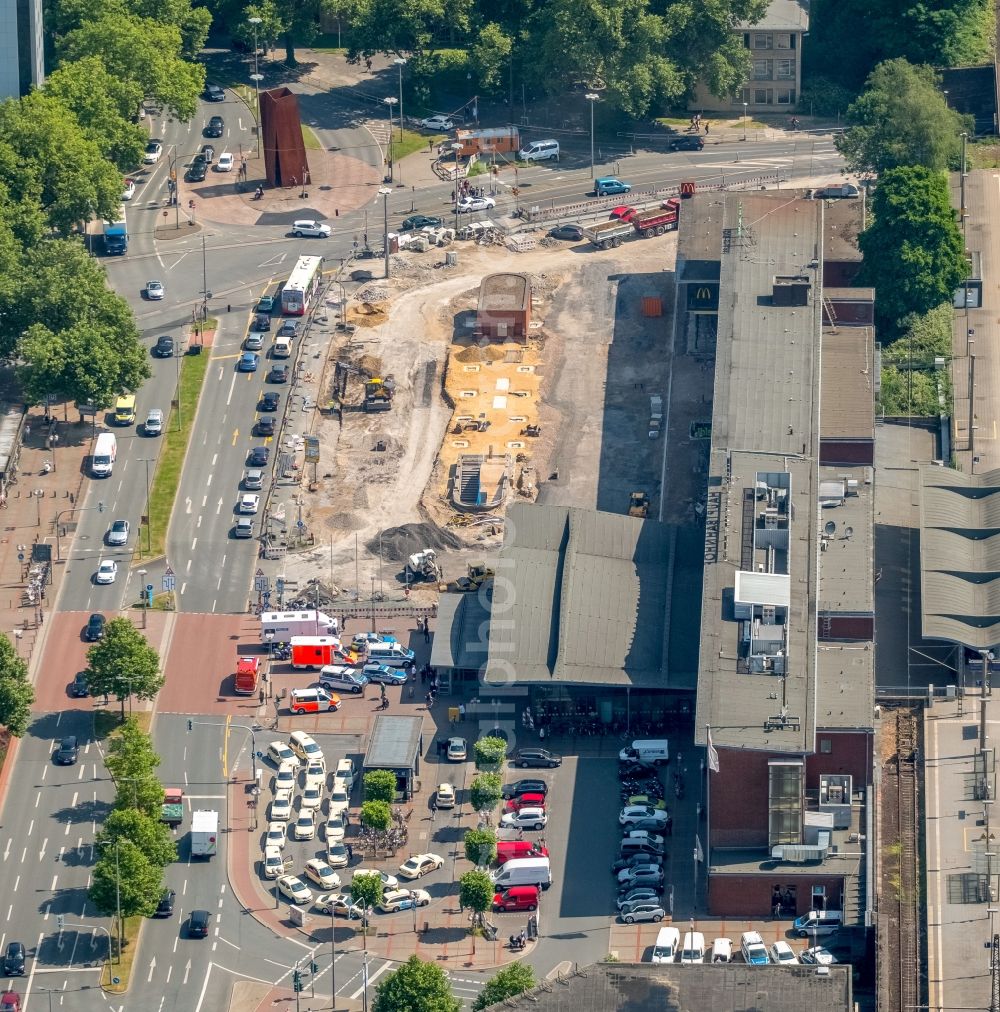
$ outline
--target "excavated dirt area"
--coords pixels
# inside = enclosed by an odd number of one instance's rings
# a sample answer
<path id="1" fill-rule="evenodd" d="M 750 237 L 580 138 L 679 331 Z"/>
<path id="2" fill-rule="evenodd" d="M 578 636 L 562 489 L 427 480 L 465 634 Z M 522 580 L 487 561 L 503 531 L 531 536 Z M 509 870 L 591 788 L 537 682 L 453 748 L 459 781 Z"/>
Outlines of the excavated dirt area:
<path id="1" fill-rule="evenodd" d="M 458 266 L 444 267 L 444 250 L 394 255 L 391 281 L 371 281 L 348 298 L 347 321 L 357 327 L 351 336 L 334 333 L 316 399 L 320 407 L 341 404 L 341 410 L 317 410 L 311 430 L 320 439 L 323 460 L 314 489 L 301 488 L 303 518 L 316 537 L 316 550 L 287 556 L 284 575 L 301 583 L 317 576 L 347 596 L 367 596 L 374 575 L 388 598 L 400 597 L 404 588 L 403 565 L 408 554 L 434 547 L 446 581 L 464 575 L 468 564 L 486 559 L 502 545 L 503 515 L 469 519 L 448 506 L 448 483 L 452 467 L 460 453 L 510 453 L 515 483 L 530 500 L 545 483 L 559 435 L 561 410 L 550 402 L 558 384 L 558 399 L 600 418 L 610 349 L 620 336 L 613 306 L 622 277 L 632 272 L 652 277 L 662 289 L 663 270 L 673 270 L 677 236 L 669 235 L 600 252 L 584 244 L 542 245 L 523 253 L 456 242 Z M 476 342 L 470 333 L 482 277 L 502 270 L 529 274 L 533 284 L 533 327 L 528 342 Z M 368 414 L 362 409 L 366 377 L 393 378 L 392 410 Z M 603 430 L 598 423 L 579 438 L 594 443 L 577 447 L 598 468 Z M 491 421 L 486 431 L 474 431 L 467 423 L 483 414 Z M 437 589 L 417 584 L 411 592 L 419 600 Z M 546 326 L 546 314 L 557 304 L 558 327 Z M 541 422 L 540 437 L 528 437 L 521 430 Z M 580 363 L 580 335 L 586 335 L 586 362 Z M 660 321 L 637 321 L 631 327 Z"/>

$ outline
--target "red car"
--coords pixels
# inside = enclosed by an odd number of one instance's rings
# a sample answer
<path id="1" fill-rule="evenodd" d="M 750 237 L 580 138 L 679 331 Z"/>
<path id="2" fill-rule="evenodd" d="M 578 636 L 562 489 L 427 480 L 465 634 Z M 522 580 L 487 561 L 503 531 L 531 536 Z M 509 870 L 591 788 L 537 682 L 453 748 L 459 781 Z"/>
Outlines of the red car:
<path id="1" fill-rule="evenodd" d="M 497 846 L 497 864 L 501 865 L 511 859 L 549 856 L 548 848 L 533 841 L 523 840 L 510 840 L 508 841 L 498 841 Z"/>
<path id="2" fill-rule="evenodd" d="M 636 208 L 628 205 L 622 205 L 612 209 L 609 216 L 609 220 L 620 220 L 627 223 L 636 213 Z"/>
<path id="3" fill-rule="evenodd" d="M 530 793 L 507 801 L 504 806 L 504 812 L 517 812 L 524 808 L 536 808 L 545 809 L 546 796 L 542 794 Z"/>

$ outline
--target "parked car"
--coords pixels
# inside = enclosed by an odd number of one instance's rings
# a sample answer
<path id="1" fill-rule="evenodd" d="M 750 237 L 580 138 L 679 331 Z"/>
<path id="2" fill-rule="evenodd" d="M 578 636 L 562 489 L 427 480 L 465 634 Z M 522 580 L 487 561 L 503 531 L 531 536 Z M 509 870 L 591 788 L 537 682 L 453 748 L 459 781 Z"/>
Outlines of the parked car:
<path id="1" fill-rule="evenodd" d="M 661 827 L 666 825 L 669 817 L 666 812 L 647 805 L 629 805 L 622 809 L 619 816 L 619 823 L 624 826 L 643 820 L 652 820 L 660 823 Z"/>
<path id="2" fill-rule="evenodd" d="M 453 808 L 455 804 L 455 790 L 454 786 L 448 783 L 440 783 L 437 788 L 435 798 L 435 802 L 438 809 L 446 809 Z"/>
<path id="3" fill-rule="evenodd" d="M 351 919 L 361 919 L 364 910 L 359 904 L 353 903 L 349 894 L 345 893 L 331 893 L 316 897 L 315 906 L 322 914 L 347 917 Z"/>
<path id="4" fill-rule="evenodd" d="M 273 822 L 278 821 L 288 822 L 292 813 L 292 796 L 290 791 L 281 791 L 275 794 L 270 806 L 270 810 L 269 821 Z"/>
<path id="5" fill-rule="evenodd" d="M 660 922 L 666 914 L 660 903 L 653 901 L 645 901 L 640 903 L 633 904 L 621 912 L 621 917 L 624 922 L 630 924 L 640 921 Z"/>
<path id="6" fill-rule="evenodd" d="M 287 825 L 283 822 L 270 822 L 268 827 L 264 841 L 264 849 L 271 847 L 282 849 L 286 846 L 287 840 Z"/>
<path id="7" fill-rule="evenodd" d="M 464 762 L 467 758 L 467 744 L 466 739 L 457 736 L 448 739 L 447 750 L 447 760 L 453 762 Z"/>
<path id="8" fill-rule="evenodd" d="M 430 894 L 421 889 L 400 889 L 385 892 L 377 908 L 381 913 L 389 913 L 430 905 Z"/>
<path id="9" fill-rule="evenodd" d="M 504 799 L 518 798 L 526 794 L 534 794 L 547 795 L 548 790 L 548 786 L 547 782 L 541 779 L 521 779 L 503 788 L 502 795 Z"/>
<path id="10" fill-rule="evenodd" d="M 778 940 L 771 944 L 770 953 L 771 960 L 774 964 L 783 966 L 790 965 L 798 965 L 799 960 L 789 943 L 783 940 Z"/>
<path id="11" fill-rule="evenodd" d="M 442 867 L 444 863 L 444 859 L 438 855 L 431 853 L 413 855 L 399 867 L 399 873 L 402 878 L 411 879 L 419 878 Z"/>
<path id="12" fill-rule="evenodd" d="M 556 768 L 562 765 L 562 757 L 545 749 L 526 748 L 518 750 L 513 761 L 519 768 Z"/>
<path id="13" fill-rule="evenodd" d="M 630 887 L 662 882 L 664 878 L 664 873 L 661 865 L 649 863 L 622 870 L 618 874 L 617 878 L 619 885 Z"/>
<path id="14" fill-rule="evenodd" d="M 234 155 L 230 152 L 222 152 L 219 157 L 215 165 L 215 171 L 222 173 L 226 173 L 231 172 L 234 165 Z"/>
<path id="15" fill-rule="evenodd" d="M 549 230 L 548 235 L 552 238 L 570 241 L 580 241 L 583 237 L 583 231 L 581 226 L 573 224 L 565 224 L 556 226 Z"/>
<path id="16" fill-rule="evenodd" d="M 401 685 L 406 683 L 407 677 L 405 671 L 375 662 L 363 665 L 362 672 L 371 682 L 389 685 Z"/>
<path id="17" fill-rule="evenodd" d="M 451 132 L 454 128 L 454 123 L 449 117 L 442 115 L 435 115 L 420 120 L 420 125 L 423 129 L 439 132 Z"/>
<path id="18" fill-rule="evenodd" d="M 277 888 L 281 895 L 295 904 L 303 904 L 312 901 L 312 891 L 295 875 L 285 875 L 279 877 L 276 881 Z"/>
<path id="19" fill-rule="evenodd" d="M 835 956 L 826 948 L 822 946 L 815 946 L 804 949 L 798 956 L 803 964 L 820 965 L 831 965 L 838 962 Z"/>
<path id="20" fill-rule="evenodd" d="M 629 889 L 618 897 L 617 906 L 619 910 L 623 909 L 631 903 L 646 901 L 657 898 L 662 893 L 662 889 L 656 886 L 640 886 Z"/>
<path id="21" fill-rule="evenodd" d="M 292 749 L 286 743 L 279 741 L 274 741 L 269 744 L 267 750 L 267 758 L 278 767 L 285 763 L 290 763 L 297 766 L 299 761 Z"/>
<path id="22" fill-rule="evenodd" d="M 292 233 L 296 238 L 309 237 L 326 238 L 330 236 L 331 232 L 330 226 L 320 222 L 312 220 L 298 220 L 293 223 L 292 229 Z"/>
<path id="23" fill-rule="evenodd" d="M 545 810 L 538 808 L 526 808 L 516 812 L 509 812 L 502 815 L 500 819 L 500 828 L 515 828 L 541 830 L 546 825 L 547 817 Z"/>
<path id="24" fill-rule="evenodd" d="M 338 889 L 341 884 L 340 876 L 324 861 L 318 858 L 311 858 L 305 862 L 304 870 L 306 877 L 324 889 Z"/>

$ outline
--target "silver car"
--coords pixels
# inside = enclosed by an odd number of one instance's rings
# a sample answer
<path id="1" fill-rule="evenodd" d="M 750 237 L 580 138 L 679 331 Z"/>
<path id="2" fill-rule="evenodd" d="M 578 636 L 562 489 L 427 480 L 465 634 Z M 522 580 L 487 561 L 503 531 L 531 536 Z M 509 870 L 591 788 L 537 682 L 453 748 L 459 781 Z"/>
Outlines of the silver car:
<path id="1" fill-rule="evenodd" d="M 621 917 L 624 922 L 629 924 L 641 921 L 659 922 L 665 917 L 665 911 L 659 903 L 650 901 L 633 904 L 630 908 L 621 911 Z"/>
<path id="2" fill-rule="evenodd" d="M 251 490 L 258 490 L 262 489 L 264 472 L 260 469 L 249 469 L 244 473 L 243 484 L 244 488 Z"/>
<path id="3" fill-rule="evenodd" d="M 293 223 L 292 229 L 292 233 L 296 238 L 309 237 L 326 238 L 330 236 L 331 232 L 330 226 L 323 223 L 312 220 L 298 220 Z"/>
<path id="4" fill-rule="evenodd" d="M 123 546 L 127 545 L 130 532 L 130 525 L 128 520 L 116 520 L 112 524 L 107 533 L 107 544 L 110 546 Z"/>

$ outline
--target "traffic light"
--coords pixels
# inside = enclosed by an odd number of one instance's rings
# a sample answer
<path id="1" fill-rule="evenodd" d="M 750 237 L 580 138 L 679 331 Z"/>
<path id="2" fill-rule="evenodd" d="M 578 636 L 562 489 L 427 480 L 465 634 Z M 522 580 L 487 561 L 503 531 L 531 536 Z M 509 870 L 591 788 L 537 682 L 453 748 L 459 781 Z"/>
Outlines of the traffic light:
<path id="1" fill-rule="evenodd" d="M 60 933 L 63 929 L 64 925 L 64 915 L 57 915 L 57 926 Z"/>
<path id="2" fill-rule="evenodd" d="M 192 732 L 194 725 L 193 719 L 188 718 L 187 723 L 187 728 L 188 732 Z"/>
<path id="3" fill-rule="evenodd" d="M 311 960 L 309 970 L 313 975 L 317 974 L 319 969 L 318 964 L 315 960 Z"/>
<path id="4" fill-rule="evenodd" d="M 99 501 L 97 505 L 98 511 L 103 514 L 104 509 L 104 505 L 103 501 Z"/>
<path id="5" fill-rule="evenodd" d="M 300 971 L 296 968 L 293 972 L 293 992 L 298 993 L 304 989 L 304 985 Z"/>

